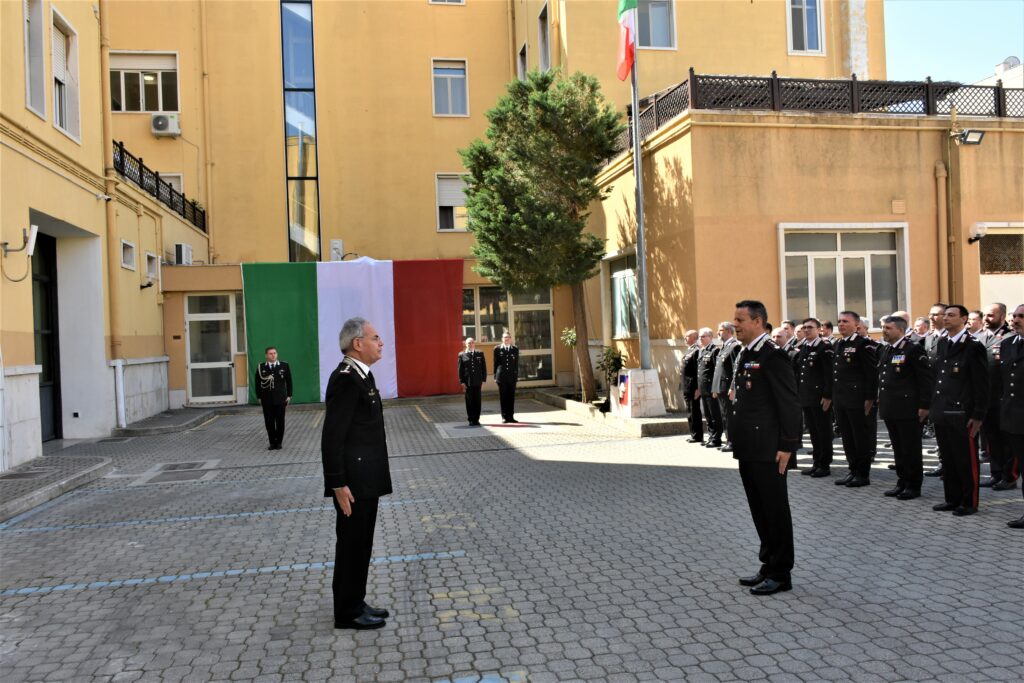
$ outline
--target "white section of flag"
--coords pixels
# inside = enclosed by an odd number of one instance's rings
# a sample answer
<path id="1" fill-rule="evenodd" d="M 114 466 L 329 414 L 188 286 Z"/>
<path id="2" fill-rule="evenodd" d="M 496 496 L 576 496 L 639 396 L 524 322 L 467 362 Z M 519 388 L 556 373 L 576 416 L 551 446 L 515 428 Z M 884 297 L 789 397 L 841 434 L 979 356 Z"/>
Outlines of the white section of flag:
<path id="1" fill-rule="evenodd" d="M 377 387 L 384 399 L 398 397 L 395 336 L 393 262 L 362 257 L 353 261 L 333 262 L 321 262 L 317 264 L 318 338 L 320 364 L 320 400 L 324 400 L 328 380 L 343 358 L 338 341 L 341 328 L 345 321 L 353 317 L 363 317 L 373 325 L 384 342 L 383 357 L 370 368 Z"/>

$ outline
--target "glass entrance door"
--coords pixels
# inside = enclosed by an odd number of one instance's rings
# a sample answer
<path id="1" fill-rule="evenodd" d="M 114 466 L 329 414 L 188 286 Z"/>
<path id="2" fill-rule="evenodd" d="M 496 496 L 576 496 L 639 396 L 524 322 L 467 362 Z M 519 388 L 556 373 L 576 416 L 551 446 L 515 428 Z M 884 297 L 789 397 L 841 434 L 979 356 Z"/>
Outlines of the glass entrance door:
<path id="1" fill-rule="evenodd" d="M 187 295 L 186 306 L 186 340 L 188 351 L 187 382 L 188 386 L 188 400 L 190 404 L 236 402 L 235 392 L 233 350 L 235 307 L 234 297 L 228 294 Z"/>
<path id="2" fill-rule="evenodd" d="M 62 437 L 60 393 L 59 346 L 57 324 L 57 279 L 56 238 L 40 233 L 37 238 L 36 249 L 32 262 L 32 283 L 35 353 L 36 362 L 42 369 L 39 378 L 41 435 L 44 442 Z"/>

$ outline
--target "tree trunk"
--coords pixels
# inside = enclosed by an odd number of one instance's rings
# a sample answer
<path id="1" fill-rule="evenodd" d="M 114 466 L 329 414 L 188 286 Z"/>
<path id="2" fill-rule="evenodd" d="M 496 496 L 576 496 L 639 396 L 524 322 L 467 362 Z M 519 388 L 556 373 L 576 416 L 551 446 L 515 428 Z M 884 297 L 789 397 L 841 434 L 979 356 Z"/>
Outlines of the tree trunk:
<path id="1" fill-rule="evenodd" d="M 584 287 L 582 283 L 571 284 L 573 307 L 573 317 L 577 338 L 577 342 L 575 348 L 577 364 L 579 369 L 582 399 L 585 404 L 596 398 L 595 381 L 593 369 L 589 353 L 589 338 L 584 300 Z"/>

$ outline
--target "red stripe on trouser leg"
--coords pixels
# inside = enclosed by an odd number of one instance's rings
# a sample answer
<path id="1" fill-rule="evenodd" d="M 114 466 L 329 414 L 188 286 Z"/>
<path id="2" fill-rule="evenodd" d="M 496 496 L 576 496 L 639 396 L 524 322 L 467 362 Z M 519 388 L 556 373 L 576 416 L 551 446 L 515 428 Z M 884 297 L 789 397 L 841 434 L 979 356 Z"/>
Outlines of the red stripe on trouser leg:
<path id="1" fill-rule="evenodd" d="M 971 478 L 971 507 L 978 508 L 979 486 L 979 465 L 975 440 L 968 436 Z"/>

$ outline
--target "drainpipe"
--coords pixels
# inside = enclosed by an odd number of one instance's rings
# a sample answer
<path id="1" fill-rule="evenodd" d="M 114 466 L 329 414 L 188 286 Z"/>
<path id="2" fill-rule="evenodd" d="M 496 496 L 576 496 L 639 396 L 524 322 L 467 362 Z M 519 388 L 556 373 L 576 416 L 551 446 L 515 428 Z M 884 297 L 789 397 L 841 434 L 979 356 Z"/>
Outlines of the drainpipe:
<path id="1" fill-rule="evenodd" d="M 203 149 L 205 158 L 205 193 L 206 231 L 208 242 L 209 262 L 214 264 L 215 260 L 213 225 L 211 218 L 213 214 L 213 186 L 212 175 L 213 171 L 212 138 L 210 107 L 209 74 L 208 61 L 208 25 L 205 0 L 201 0 L 199 4 L 200 16 L 200 41 L 203 103 L 204 133 Z"/>
<path id="2" fill-rule="evenodd" d="M 938 237 L 939 301 L 949 302 L 949 252 L 947 184 L 948 173 L 945 163 L 940 160 L 935 163 L 936 202 Z"/>
<path id="3" fill-rule="evenodd" d="M 8 470 L 8 448 L 7 444 L 9 432 L 9 428 L 6 422 L 5 401 L 5 380 L 2 349 L 0 349 L 0 472 Z"/>
<path id="4" fill-rule="evenodd" d="M 115 373 L 115 395 L 117 422 L 118 428 L 127 428 L 124 382 L 124 359 L 115 359 L 112 363 Z"/>
<path id="5" fill-rule="evenodd" d="M 510 65 L 510 73 L 513 80 L 517 78 L 518 50 L 515 39 L 515 19 L 514 0 L 507 0 L 507 7 L 508 34 L 509 46 L 509 54 L 511 58 Z"/>
<path id="6" fill-rule="evenodd" d="M 106 75 L 110 70 L 110 52 L 108 14 L 109 0 L 99 0 L 101 74 L 105 74 L 101 79 L 103 103 L 102 134 L 103 140 L 103 166 L 105 170 L 105 193 L 110 197 L 116 197 L 119 182 L 113 164 L 113 150 L 110 81 Z M 122 357 L 121 321 L 121 293 L 117 282 L 118 268 L 120 261 L 120 245 L 117 236 L 117 225 L 115 200 L 105 201 L 106 220 L 107 272 L 107 287 L 110 333 L 110 357 L 113 361 Z"/>

